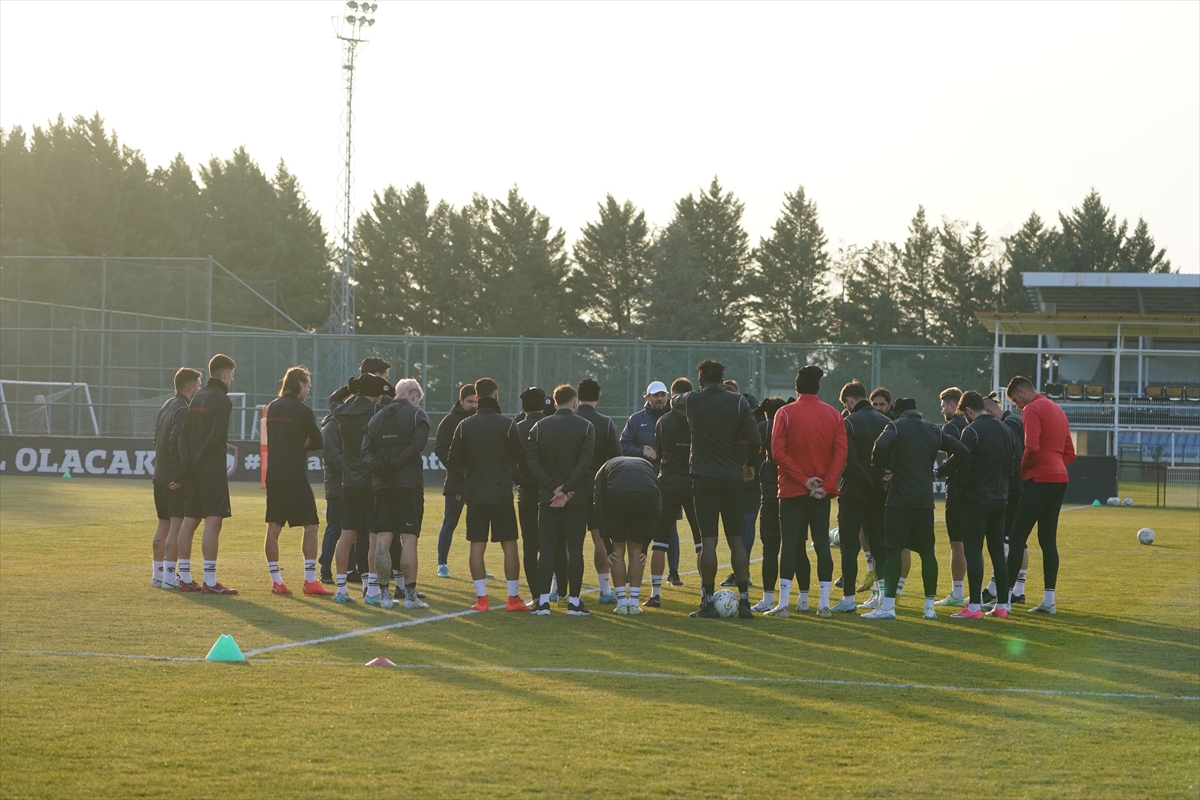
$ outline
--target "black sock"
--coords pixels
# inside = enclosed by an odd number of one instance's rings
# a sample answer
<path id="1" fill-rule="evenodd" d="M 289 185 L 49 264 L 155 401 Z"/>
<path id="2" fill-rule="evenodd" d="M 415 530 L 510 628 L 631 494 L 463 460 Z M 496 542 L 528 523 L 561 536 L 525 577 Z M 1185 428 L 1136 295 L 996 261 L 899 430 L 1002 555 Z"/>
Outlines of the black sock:
<path id="1" fill-rule="evenodd" d="M 749 597 L 748 591 L 749 585 L 749 581 L 739 581 L 737 584 L 739 592 L 740 599 L 748 599 Z"/>
<path id="2" fill-rule="evenodd" d="M 703 597 L 706 602 L 711 601 L 714 593 L 714 583 L 710 582 L 706 582 L 702 584 L 703 593 Z"/>

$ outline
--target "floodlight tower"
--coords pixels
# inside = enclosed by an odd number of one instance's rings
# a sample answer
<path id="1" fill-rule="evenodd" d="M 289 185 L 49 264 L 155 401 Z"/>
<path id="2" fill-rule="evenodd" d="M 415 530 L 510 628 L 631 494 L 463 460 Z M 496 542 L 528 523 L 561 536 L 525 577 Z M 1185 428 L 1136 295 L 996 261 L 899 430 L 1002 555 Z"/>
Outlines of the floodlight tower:
<path id="1" fill-rule="evenodd" d="M 374 12 L 378 9 L 378 4 L 348 0 L 345 15 L 334 18 L 335 36 L 343 45 L 344 102 L 342 114 L 343 136 L 339 169 L 340 187 L 338 202 L 339 247 L 338 258 L 331 281 L 329 333 L 353 334 L 356 328 L 355 287 L 353 245 L 352 165 L 353 145 L 353 110 L 355 66 L 359 45 L 365 44 L 364 29 L 374 26 Z"/>

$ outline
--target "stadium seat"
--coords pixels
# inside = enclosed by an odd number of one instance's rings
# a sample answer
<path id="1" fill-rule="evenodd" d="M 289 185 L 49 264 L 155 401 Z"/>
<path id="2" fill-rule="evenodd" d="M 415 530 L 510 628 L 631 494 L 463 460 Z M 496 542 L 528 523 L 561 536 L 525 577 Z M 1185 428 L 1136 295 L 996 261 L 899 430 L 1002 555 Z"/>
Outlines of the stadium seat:
<path id="1" fill-rule="evenodd" d="M 1160 385 L 1146 385 L 1144 388 L 1146 398 L 1152 400 L 1160 400 L 1164 398 L 1164 387 Z"/>
<path id="2" fill-rule="evenodd" d="M 1064 388 L 1062 384 L 1056 383 L 1049 383 L 1044 386 L 1044 393 L 1047 398 L 1054 400 L 1062 400 L 1064 396 Z"/>
<path id="3" fill-rule="evenodd" d="M 1179 386 L 1167 386 L 1164 391 L 1168 401 L 1175 402 L 1182 400 L 1183 396 L 1183 387 Z"/>
<path id="4" fill-rule="evenodd" d="M 1069 383 L 1064 386 L 1065 398 L 1070 401 L 1082 400 L 1084 396 L 1084 390 L 1083 385 L 1079 384 Z"/>
<path id="5" fill-rule="evenodd" d="M 1085 385 L 1085 398 L 1090 401 L 1102 401 L 1104 394 L 1104 388 L 1102 385 L 1092 384 Z"/>
<path id="6" fill-rule="evenodd" d="M 1196 402 L 1200 403 L 1200 386 L 1189 386 L 1184 389 L 1185 398 L 1190 402 Z"/>

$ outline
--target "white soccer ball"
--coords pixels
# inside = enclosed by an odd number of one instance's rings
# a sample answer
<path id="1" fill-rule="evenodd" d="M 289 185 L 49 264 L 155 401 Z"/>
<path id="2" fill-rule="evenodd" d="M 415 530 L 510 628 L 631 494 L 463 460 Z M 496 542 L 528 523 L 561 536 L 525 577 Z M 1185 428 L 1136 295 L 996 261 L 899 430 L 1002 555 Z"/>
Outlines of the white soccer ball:
<path id="1" fill-rule="evenodd" d="M 840 548 L 840 530 L 837 526 L 829 530 L 829 541 L 831 546 Z"/>
<path id="2" fill-rule="evenodd" d="M 1134 503 L 1132 498 L 1125 498 L 1123 505 L 1127 507 L 1131 507 L 1135 504 Z"/>
<path id="3" fill-rule="evenodd" d="M 1122 503 L 1119 497 L 1111 497 L 1106 500 L 1108 506 L 1118 506 Z"/>
<path id="4" fill-rule="evenodd" d="M 1155 534 L 1153 530 L 1149 528 L 1141 528 L 1136 535 L 1139 542 L 1145 545 L 1153 544 L 1155 540 Z"/>
<path id="5" fill-rule="evenodd" d="M 724 589 L 717 592 L 713 595 L 713 603 L 719 615 L 726 618 L 732 617 L 737 614 L 739 603 L 738 595 L 734 592 L 728 589 Z"/>

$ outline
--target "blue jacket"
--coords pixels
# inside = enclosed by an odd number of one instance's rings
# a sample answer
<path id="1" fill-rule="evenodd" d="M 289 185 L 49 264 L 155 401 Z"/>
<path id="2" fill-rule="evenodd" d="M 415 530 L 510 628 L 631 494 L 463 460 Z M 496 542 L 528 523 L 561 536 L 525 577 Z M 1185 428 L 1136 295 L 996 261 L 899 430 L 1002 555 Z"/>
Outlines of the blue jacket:
<path id="1" fill-rule="evenodd" d="M 670 410 L 669 406 L 657 412 L 652 410 L 648 404 L 643 408 L 630 416 L 620 436 L 620 443 L 621 455 L 632 457 L 643 457 L 643 447 L 648 446 L 656 449 L 655 438 L 655 430 L 658 419 Z M 658 463 L 657 459 L 652 462 L 657 468 Z"/>

